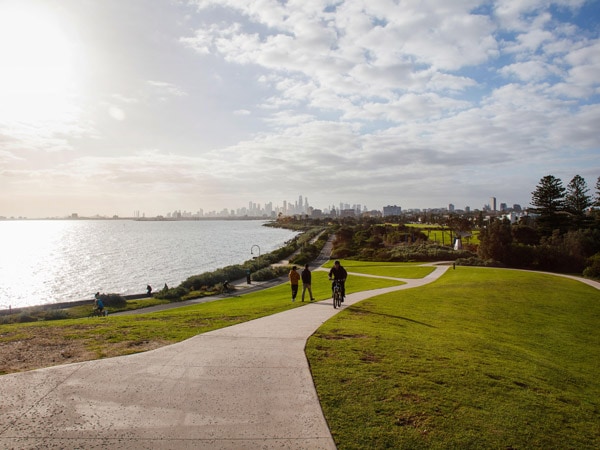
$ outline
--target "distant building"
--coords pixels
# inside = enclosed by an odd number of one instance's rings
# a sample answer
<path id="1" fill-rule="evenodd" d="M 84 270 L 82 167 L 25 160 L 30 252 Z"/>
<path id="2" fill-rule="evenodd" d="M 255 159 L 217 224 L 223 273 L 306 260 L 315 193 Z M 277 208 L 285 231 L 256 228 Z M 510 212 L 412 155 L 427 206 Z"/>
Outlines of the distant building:
<path id="1" fill-rule="evenodd" d="M 493 211 L 497 211 L 497 206 L 496 199 L 495 197 L 491 197 L 490 200 L 490 210 Z"/>
<path id="2" fill-rule="evenodd" d="M 398 216 L 402 214 L 402 208 L 398 206 L 394 205 L 393 206 L 389 205 L 383 207 L 383 217 L 394 216 Z"/>

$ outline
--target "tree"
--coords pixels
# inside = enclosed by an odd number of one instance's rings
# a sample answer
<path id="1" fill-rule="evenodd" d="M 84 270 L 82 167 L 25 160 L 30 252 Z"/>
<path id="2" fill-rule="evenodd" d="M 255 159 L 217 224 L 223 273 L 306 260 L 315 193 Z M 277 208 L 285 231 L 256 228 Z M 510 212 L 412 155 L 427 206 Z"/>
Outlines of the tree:
<path id="1" fill-rule="evenodd" d="M 596 184 L 596 191 L 595 206 L 600 206 L 600 177 L 598 177 Z"/>
<path id="2" fill-rule="evenodd" d="M 540 216 L 537 221 L 543 234 L 550 234 L 554 229 L 561 228 L 563 220 L 559 214 L 563 212 L 565 207 L 565 189 L 561 180 L 551 175 L 547 175 L 541 179 L 535 190 L 532 193 L 532 199 L 533 211 Z"/>
<path id="3" fill-rule="evenodd" d="M 509 220 L 492 220 L 490 224 L 485 228 L 481 230 L 479 237 L 480 243 L 478 250 L 478 255 L 485 260 L 489 259 L 506 263 L 510 255 L 510 249 L 512 242 L 511 225 Z"/>
<path id="4" fill-rule="evenodd" d="M 574 215 L 580 217 L 585 215 L 585 210 L 593 204 L 592 197 L 586 194 L 589 192 L 585 179 L 578 175 L 576 175 L 567 186 L 565 198 L 565 210 Z"/>

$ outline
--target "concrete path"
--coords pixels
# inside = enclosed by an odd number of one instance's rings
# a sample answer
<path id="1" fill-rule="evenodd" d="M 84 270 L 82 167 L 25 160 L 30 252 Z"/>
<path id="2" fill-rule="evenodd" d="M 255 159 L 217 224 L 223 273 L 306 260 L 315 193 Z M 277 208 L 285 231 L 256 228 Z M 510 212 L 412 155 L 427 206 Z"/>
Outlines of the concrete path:
<path id="1" fill-rule="evenodd" d="M 330 299 L 259 319 L 200 335 L 179 343 L 143 353 L 0 376 L 0 448 L 19 449 L 90 449 L 99 448 L 122 449 L 336 449 L 320 406 L 304 351 L 306 341 L 323 323 L 339 311 L 333 309 Z M 409 279 L 404 285 L 346 295 L 345 307 L 375 295 L 418 286 L 434 281 L 447 270 L 448 266 L 439 266 L 424 279 Z"/>

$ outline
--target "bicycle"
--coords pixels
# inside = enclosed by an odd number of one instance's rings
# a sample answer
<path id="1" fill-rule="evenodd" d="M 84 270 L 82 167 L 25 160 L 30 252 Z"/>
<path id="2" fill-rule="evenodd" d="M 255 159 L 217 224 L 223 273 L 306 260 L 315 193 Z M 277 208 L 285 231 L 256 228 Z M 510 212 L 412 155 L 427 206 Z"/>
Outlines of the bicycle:
<path id="1" fill-rule="evenodd" d="M 108 316 L 108 310 L 105 308 L 101 310 L 97 308 L 94 308 L 90 314 L 90 317 L 104 317 Z"/>
<path id="2" fill-rule="evenodd" d="M 334 309 L 338 308 L 339 306 L 341 309 L 342 298 L 342 294 L 341 283 L 338 279 L 333 281 L 332 289 L 332 293 L 333 305 Z"/>
<path id="3" fill-rule="evenodd" d="M 232 293 L 235 292 L 235 286 L 231 285 L 228 281 L 226 281 L 222 283 L 221 288 L 221 292 L 223 295 L 227 295 Z"/>

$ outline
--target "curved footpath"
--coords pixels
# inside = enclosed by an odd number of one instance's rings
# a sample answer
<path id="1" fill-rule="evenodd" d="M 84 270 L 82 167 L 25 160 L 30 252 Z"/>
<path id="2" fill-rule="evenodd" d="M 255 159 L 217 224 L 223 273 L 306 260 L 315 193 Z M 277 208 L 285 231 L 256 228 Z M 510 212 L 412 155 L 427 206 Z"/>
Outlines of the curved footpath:
<path id="1" fill-rule="evenodd" d="M 0 448 L 113 449 L 265 449 L 282 448 L 305 449 L 336 449 L 320 406 L 304 351 L 306 341 L 321 324 L 337 313 L 329 299 L 259 319 L 199 335 L 185 341 L 143 353 L 0 376 Z M 424 285 L 438 279 L 449 267 L 437 265 L 435 270 L 423 279 L 403 279 L 405 285 L 348 294 L 345 307 L 376 295 Z"/>

